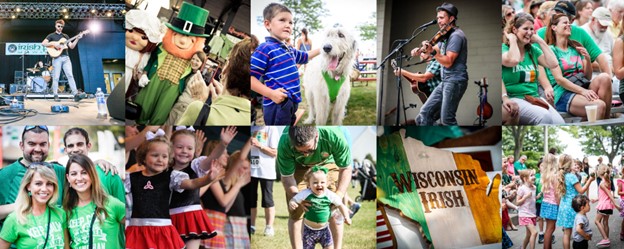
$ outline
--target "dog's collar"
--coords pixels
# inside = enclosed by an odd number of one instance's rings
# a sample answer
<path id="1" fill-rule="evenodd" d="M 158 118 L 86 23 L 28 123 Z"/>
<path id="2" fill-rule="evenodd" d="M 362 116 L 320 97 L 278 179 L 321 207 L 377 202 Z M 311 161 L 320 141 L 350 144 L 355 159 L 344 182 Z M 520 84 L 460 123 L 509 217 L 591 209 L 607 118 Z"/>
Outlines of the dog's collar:
<path id="1" fill-rule="evenodd" d="M 336 98 L 343 83 L 345 82 L 346 78 L 343 74 L 340 78 L 336 79 L 330 75 L 327 71 L 323 71 L 322 74 L 326 84 L 327 84 L 328 91 L 330 99 L 330 102 L 334 102 Z"/>

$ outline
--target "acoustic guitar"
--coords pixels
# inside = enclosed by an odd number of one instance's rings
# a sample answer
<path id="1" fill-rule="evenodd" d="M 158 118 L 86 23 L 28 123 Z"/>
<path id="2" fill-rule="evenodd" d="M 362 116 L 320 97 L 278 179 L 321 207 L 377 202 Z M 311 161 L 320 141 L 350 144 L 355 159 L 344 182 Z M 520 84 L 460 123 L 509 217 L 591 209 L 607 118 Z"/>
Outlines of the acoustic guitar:
<path id="1" fill-rule="evenodd" d="M 428 97 L 425 93 L 420 90 L 419 89 L 419 84 L 425 82 L 420 82 L 412 79 L 404 75 L 402 76 L 409 81 L 411 85 L 412 92 L 416 94 L 422 102 L 423 103 L 425 103 Z M 391 65 L 395 70 L 397 69 L 397 65 L 395 59 L 392 59 L 391 61 Z M 418 72 L 419 75 L 422 72 Z"/>
<path id="2" fill-rule="evenodd" d="M 62 38 L 58 41 L 49 42 L 49 46 L 46 47 L 48 53 L 51 57 L 55 58 L 59 56 L 60 56 L 63 51 L 63 50 L 68 48 L 67 44 L 71 43 L 73 40 L 77 39 L 78 36 L 83 35 L 89 34 L 91 32 L 90 30 L 86 30 L 81 32 L 77 35 L 73 37 L 68 40 L 64 38 Z M 59 45 L 62 47 L 58 49 L 57 49 L 55 45 Z"/>

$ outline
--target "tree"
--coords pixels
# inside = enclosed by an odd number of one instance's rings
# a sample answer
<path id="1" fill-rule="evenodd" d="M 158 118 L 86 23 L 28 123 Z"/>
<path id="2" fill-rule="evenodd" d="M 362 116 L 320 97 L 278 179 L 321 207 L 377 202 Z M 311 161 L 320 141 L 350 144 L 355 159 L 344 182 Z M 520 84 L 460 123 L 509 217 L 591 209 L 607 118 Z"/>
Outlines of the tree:
<path id="1" fill-rule="evenodd" d="M 605 155 L 609 158 L 608 162 L 612 162 L 617 154 L 624 152 L 624 127 L 620 126 L 580 126 L 576 127 L 569 127 L 567 130 L 573 137 L 578 139 L 583 147 L 582 149 L 585 154 L 599 156 Z"/>
<path id="2" fill-rule="evenodd" d="M 362 23 L 356 26 L 360 33 L 360 37 L 364 40 L 376 40 L 377 28 L 375 23 L 376 21 L 376 12 L 373 12 L 370 18 L 373 19 L 363 23 Z"/>
<path id="3" fill-rule="evenodd" d="M 320 18 L 328 15 L 328 10 L 323 7 L 323 2 L 320 0 L 282 0 L 282 3 L 290 9 L 293 15 L 293 29 L 294 41 L 300 36 L 301 28 L 307 28 L 308 32 L 312 33 L 319 30 L 323 28 Z"/>
<path id="4" fill-rule="evenodd" d="M 548 147 L 550 148 L 555 147 L 558 151 L 562 151 L 566 146 L 557 139 L 557 127 L 539 126 L 505 126 L 502 134 L 503 141 L 502 150 L 505 155 L 513 155 L 516 160 L 522 155 L 527 155 L 527 166 L 537 166 L 537 162 L 544 154 L 544 129 L 548 129 Z"/>

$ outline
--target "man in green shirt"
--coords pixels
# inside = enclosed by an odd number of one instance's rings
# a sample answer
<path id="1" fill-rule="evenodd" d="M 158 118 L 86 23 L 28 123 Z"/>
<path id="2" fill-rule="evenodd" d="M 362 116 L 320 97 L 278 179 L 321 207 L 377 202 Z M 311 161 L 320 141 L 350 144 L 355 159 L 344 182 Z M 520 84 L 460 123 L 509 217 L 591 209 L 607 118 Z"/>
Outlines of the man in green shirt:
<path id="1" fill-rule="evenodd" d="M 522 155 L 519 160 L 514 163 L 514 170 L 516 175 L 519 175 L 519 171 L 527 169 L 527 168 L 525 164 L 526 160 L 527 160 L 527 156 L 526 155 Z"/>
<path id="2" fill-rule="evenodd" d="M 307 188 L 304 175 L 312 166 L 323 166 L 329 169 L 328 178 L 328 188 L 342 198 L 347 189 L 351 176 L 351 152 L 342 132 L 339 127 L 294 126 L 285 128 L 278 144 L 277 160 L 276 165 L 280 172 L 282 182 L 286 192 L 287 202 L 300 191 Z M 304 204 L 290 213 L 288 224 L 291 248 L 302 248 L 302 220 L 304 212 L 303 208 Z M 339 249 L 342 245 L 343 231 L 342 217 L 338 217 L 342 220 L 330 219 L 330 227 L 335 244 Z"/>
<path id="3" fill-rule="evenodd" d="M 87 156 L 92 146 L 89 139 L 89 136 L 86 130 L 78 127 L 72 127 L 64 135 L 63 141 L 65 146 L 65 151 L 68 156 L 76 154 L 81 154 Z M 114 197 L 123 203 L 125 203 L 125 192 L 122 179 L 116 174 L 106 174 L 101 166 L 99 167 L 95 167 L 102 186 L 108 194 Z M 111 164 L 104 160 L 95 160 L 94 164 L 98 165 L 107 164 Z M 111 167 L 116 168 L 112 165 L 107 165 L 109 169 Z"/>
<path id="4" fill-rule="evenodd" d="M 17 208 L 14 203 L 17 197 L 19 191 L 19 187 L 24 176 L 30 164 L 34 162 L 43 162 L 48 158 L 49 144 L 49 132 L 47 126 L 26 126 L 23 131 L 22 136 L 22 140 L 19 145 L 23 153 L 23 157 L 20 158 L 15 162 L 0 169 L 0 178 L 3 182 L 0 186 L 0 231 L 7 215 Z M 52 163 L 53 169 L 56 173 L 58 182 L 59 191 L 58 206 L 60 207 L 62 203 L 64 178 L 65 176 L 65 168 L 57 163 Z"/>

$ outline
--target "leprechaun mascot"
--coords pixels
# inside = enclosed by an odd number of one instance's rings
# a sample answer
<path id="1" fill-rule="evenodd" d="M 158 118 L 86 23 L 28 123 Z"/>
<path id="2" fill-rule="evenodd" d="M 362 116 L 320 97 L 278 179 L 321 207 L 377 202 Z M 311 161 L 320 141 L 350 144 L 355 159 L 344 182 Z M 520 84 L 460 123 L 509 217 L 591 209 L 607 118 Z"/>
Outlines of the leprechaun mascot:
<path id="1" fill-rule="evenodd" d="M 139 118 L 136 122 L 142 124 L 160 125 L 164 124 L 176 100 L 185 88 L 185 77 L 191 73 L 191 59 L 194 53 L 203 49 L 205 40 L 204 28 L 209 14 L 208 10 L 199 7 L 188 3 L 184 2 L 177 16 L 170 23 L 166 23 L 167 29 L 161 45 L 153 52 L 144 70 L 146 73 L 139 79 L 139 85 L 143 87 L 137 96 L 135 102 L 143 108 Z"/>

